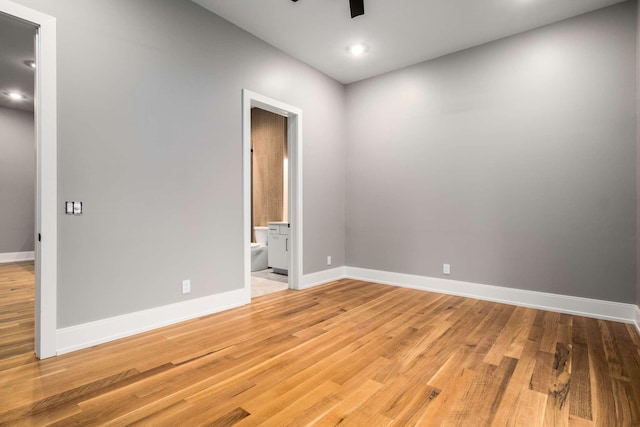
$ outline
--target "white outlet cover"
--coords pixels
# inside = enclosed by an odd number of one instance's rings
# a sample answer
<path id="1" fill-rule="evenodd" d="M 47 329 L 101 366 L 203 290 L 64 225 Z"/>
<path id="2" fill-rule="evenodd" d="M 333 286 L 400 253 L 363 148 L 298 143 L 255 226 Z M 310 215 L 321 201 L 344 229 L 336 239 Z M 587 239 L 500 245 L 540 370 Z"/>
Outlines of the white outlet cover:
<path id="1" fill-rule="evenodd" d="M 443 264 L 443 273 L 447 275 L 449 275 L 451 271 L 450 268 L 450 264 Z"/>
<path id="2" fill-rule="evenodd" d="M 182 292 L 183 294 L 190 293 L 191 289 L 191 285 L 190 280 L 183 280 L 182 283 Z"/>
<path id="3" fill-rule="evenodd" d="M 327 265 L 331 265 L 332 263 L 332 258 L 331 256 L 327 256 Z"/>

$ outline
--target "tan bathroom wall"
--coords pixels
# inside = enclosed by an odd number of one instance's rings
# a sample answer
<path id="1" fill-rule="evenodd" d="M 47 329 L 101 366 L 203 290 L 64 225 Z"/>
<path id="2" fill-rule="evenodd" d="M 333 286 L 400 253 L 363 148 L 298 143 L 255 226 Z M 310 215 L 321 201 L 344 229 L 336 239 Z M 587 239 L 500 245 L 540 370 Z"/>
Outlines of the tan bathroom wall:
<path id="1" fill-rule="evenodd" d="M 284 212 L 284 161 L 287 157 L 286 138 L 286 130 L 287 122 L 285 117 L 253 107 L 251 120 L 252 128 L 252 147 L 253 151 L 252 162 L 252 226 L 266 226 L 269 221 L 285 221 Z M 256 237 L 252 234 L 252 240 Z"/>

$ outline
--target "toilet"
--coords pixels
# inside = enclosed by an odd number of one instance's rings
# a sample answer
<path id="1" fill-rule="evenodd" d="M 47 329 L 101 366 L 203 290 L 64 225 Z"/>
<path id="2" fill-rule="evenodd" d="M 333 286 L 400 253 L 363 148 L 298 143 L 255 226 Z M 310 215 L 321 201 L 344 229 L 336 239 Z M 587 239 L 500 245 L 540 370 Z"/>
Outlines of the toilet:
<path id="1" fill-rule="evenodd" d="M 268 252 L 267 247 L 268 231 L 268 227 L 262 227 L 256 226 L 254 229 L 256 243 L 251 243 L 251 271 L 258 271 L 268 269 Z"/>

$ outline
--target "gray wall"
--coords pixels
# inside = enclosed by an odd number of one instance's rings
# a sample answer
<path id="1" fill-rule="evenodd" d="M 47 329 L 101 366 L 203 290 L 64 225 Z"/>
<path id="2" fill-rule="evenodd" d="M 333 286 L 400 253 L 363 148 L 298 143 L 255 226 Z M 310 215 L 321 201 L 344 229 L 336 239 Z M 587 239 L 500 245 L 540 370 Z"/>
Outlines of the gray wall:
<path id="1" fill-rule="evenodd" d="M 35 156 L 34 117 L 32 112 L 0 107 L 0 253 L 28 252 L 34 250 L 35 187 Z"/>
<path id="2" fill-rule="evenodd" d="M 58 328 L 241 288 L 243 286 L 242 186 L 241 89 L 246 88 L 304 109 L 304 273 L 326 270 L 326 255 L 333 255 L 334 265 L 344 265 L 345 196 L 344 175 L 345 165 L 344 86 L 186 0 L 18 0 L 23 4 L 58 18 L 59 203 L 62 210 L 64 200 L 84 201 L 85 215 L 78 217 L 61 216 L 59 228 Z M 181 279 L 192 280 L 192 294 L 181 296 Z"/>
<path id="3" fill-rule="evenodd" d="M 563 22 L 347 86 L 348 144 L 347 157 L 347 265 L 629 303 L 635 301 L 636 226 L 635 209 L 635 125 L 636 3 L 628 2 Z M 442 275 L 442 263 L 451 263 L 452 275 Z"/>

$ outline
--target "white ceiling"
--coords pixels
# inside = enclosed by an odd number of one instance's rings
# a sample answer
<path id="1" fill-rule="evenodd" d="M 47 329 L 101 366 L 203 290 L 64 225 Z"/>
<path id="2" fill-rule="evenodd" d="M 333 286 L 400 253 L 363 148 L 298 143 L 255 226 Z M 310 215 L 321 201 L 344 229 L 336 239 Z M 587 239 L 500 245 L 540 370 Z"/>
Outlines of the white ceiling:
<path id="1" fill-rule="evenodd" d="M 522 32 L 618 3 L 625 0 L 365 0 L 365 15 L 350 19 L 349 0 L 300 0 L 296 3 L 288 0 L 192 0 L 197 3 L 287 53 L 343 83 L 349 83 Z M 367 44 L 369 51 L 361 58 L 352 58 L 347 51 L 347 46 L 357 42 Z"/>
<path id="2" fill-rule="evenodd" d="M 33 102 L 34 94 L 34 70 L 23 63 L 28 60 L 34 60 L 34 37 L 36 29 L 33 25 L 22 22 L 0 13 L 0 106 L 30 111 L 34 110 Z M 28 99 L 21 101 L 13 101 L 3 94 L 9 91 L 16 91 L 25 95 Z"/>

